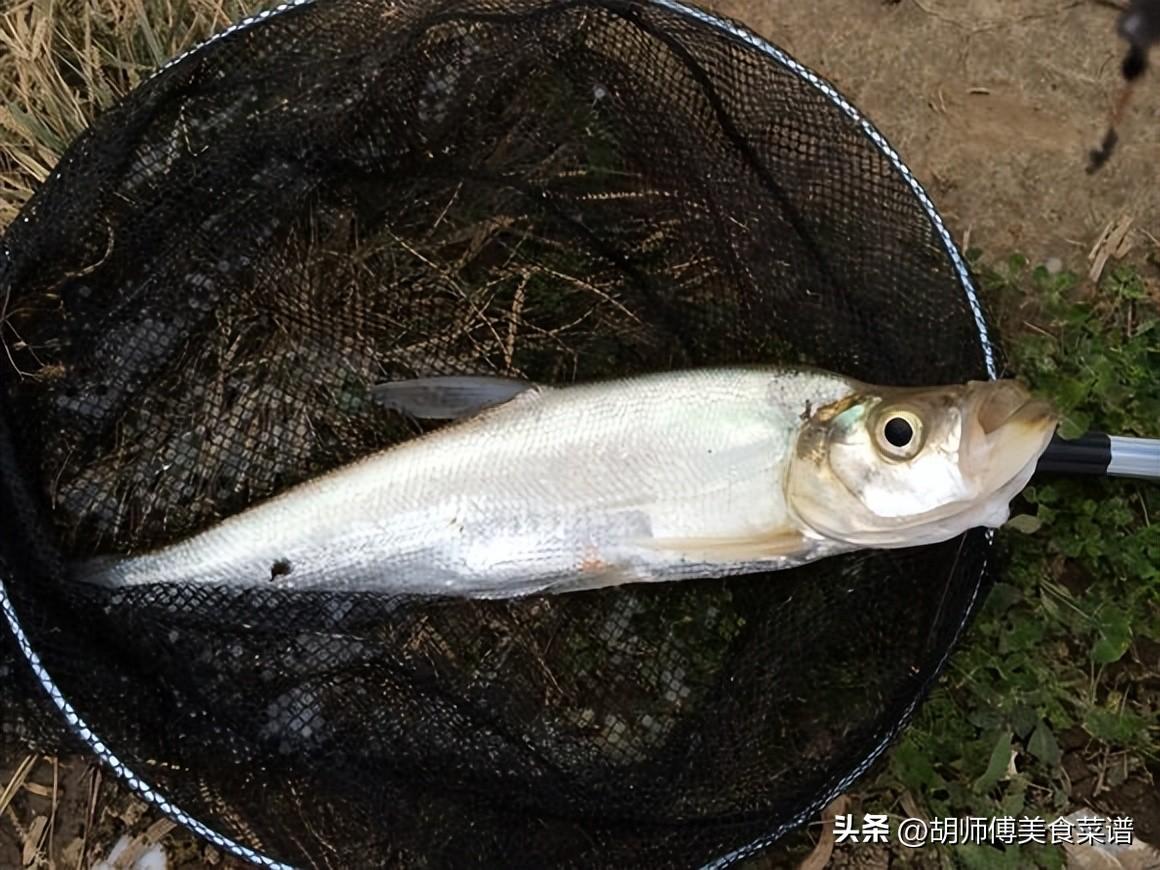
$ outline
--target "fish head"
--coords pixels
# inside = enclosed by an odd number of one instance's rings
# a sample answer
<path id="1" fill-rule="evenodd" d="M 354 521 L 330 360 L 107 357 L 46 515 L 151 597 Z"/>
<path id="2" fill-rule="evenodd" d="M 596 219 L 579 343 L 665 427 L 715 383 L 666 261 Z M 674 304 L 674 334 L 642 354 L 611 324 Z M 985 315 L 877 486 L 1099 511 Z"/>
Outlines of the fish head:
<path id="1" fill-rule="evenodd" d="M 948 540 L 974 527 L 1000 527 L 1009 517 L 1009 502 L 1026 486 L 1060 419 L 1050 404 L 1036 398 L 1022 385 L 1009 379 L 924 388 L 858 387 L 851 395 L 814 411 L 800 431 L 787 473 L 787 499 L 800 520 L 826 538 L 872 547 L 906 547 Z"/>

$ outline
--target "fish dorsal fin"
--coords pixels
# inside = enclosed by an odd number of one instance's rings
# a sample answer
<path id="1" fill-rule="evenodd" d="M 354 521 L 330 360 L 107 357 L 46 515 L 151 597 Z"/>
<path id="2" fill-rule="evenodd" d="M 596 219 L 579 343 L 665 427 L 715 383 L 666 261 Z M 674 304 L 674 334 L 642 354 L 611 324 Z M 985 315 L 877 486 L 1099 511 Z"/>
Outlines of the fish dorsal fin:
<path id="1" fill-rule="evenodd" d="M 743 537 L 651 539 L 639 542 L 641 546 L 678 553 L 693 561 L 709 563 L 758 561 L 774 557 L 792 557 L 806 553 L 810 547 L 809 541 L 796 529 L 787 527 L 772 529 L 763 533 Z"/>
<path id="2" fill-rule="evenodd" d="M 374 399 L 385 407 L 419 419 L 432 420 L 457 420 L 472 416 L 486 409 L 504 404 L 521 395 L 529 397 L 542 393 L 546 388 L 523 380 L 491 376 L 435 376 L 430 377 L 388 382 L 371 387 L 370 392 Z"/>

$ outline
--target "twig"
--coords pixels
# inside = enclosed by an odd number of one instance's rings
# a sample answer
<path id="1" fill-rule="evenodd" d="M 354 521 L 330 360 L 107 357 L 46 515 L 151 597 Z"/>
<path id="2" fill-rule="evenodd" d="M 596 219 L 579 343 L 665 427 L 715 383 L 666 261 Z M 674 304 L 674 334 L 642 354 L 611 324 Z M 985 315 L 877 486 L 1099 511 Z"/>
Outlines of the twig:
<path id="1" fill-rule="evenodd" d="M 526 288 L 531 276 L 525 272 L 520 283 L 514 292 L 507 335 L 504 350 L 505 368 L 511 370 L 516 337 L 521 321 L 521 314 L 526 296 Z"/>
<path id="2" fill-rule="evenodd" d="M 594 294 L 610 304 L 632 321 L 640 324 L 640 318 L 619 301 L 606 292 L 586 281 L 576 276 L 569 275 L 542 265 L 538 267 L 541 272 L 570 282 Z"/>
<path id="3" fill-rule="evenodd" d="M 87 844 L 90 830 L 93 824 L 101 781 L 101 773 L 98 767 L 90 767 L 93 777 L 90 783 L 90 799 L 83 831 L 80 850 L 78 856 L 76 870 L 83 870 L 87 849 Z"/>
<path id="4" fill-rule="evenodd" d="M 464 183 L 461 180 L 457 185 L 447 203 L 433 224 L 428 232 L 428 239 L 432 236 L 445 218 L 449 211 L 461 192 Z"/>
<path id="5" fill-rule="evenodd" d="M 0 813 L 3 813 L 24 783 L 35 764 L 37 759 L 36 754 L 28 754 L 14 772 L 3 792 L 0 792 Z"/>
<path id="6" fill-rule="evenodd" d="M 52 756 L 53 774 L 52 797 L 49 821 L 48 844 L 47 850 L 49 867 L 54 866 L 53 851 L 53 845 L 55 834 L 55 821 L 59 804 L 59 760 L 56 756 Z"/>

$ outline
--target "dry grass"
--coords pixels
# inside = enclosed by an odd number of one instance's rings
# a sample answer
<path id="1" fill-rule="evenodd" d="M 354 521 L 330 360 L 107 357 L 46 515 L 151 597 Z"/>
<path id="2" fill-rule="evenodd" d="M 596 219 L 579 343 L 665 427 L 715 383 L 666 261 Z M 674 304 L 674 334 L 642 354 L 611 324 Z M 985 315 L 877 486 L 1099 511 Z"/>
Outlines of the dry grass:
<path id="1" fill-rule="evenodd" d="M 0 3 L 0 231 L 10 223 L 39 184 L 48 177 L 65 147 L 99 112 L 133 88 L 161 64 L 248 13 L 270 4 L 215 0 L 20 0 Z M 86 759 L 51 758 L 31 754 L 0 760 L 0 867 L 87 868 L 107 857 L 120 828 L 134 837 L 113 867 L 131 866 L 133 856 L 164 837 L 171 853 L 186 854 L 171 866 L 226 868 L 244 866 L 189 841 L 188 835 L 169 834 L 171 826 L 106 778 Z"/>
<path id="2" fill-rule="evenodd" d="M 129 91 L 160 64 L 263 4 L 243 4 L 233 0 L 20 0 L 6 4 L 0 16 L 0 228 L 7 226 L 39 182 L 47 177 L 65 147 L 99 111 Z"/>
<path id="3" fill-rule="evenodd" d="M 158 843 L 164 844 L 171 869 L 190 870 L 212 867 L 216 870 L 240 870 L 248 865 L 219 854 L 213 847 L 199 843 L 172 822 L 158 816 L 102 774 L 101 767 L 81 759 L 64 759 L 32 753 L 21 759 L 14 769 L 0 773 L 0 867 L 44 870 L 130 870 L 136 861 Z M 113 855 L 113 848 L 119 839 L 121 844 Z"/>

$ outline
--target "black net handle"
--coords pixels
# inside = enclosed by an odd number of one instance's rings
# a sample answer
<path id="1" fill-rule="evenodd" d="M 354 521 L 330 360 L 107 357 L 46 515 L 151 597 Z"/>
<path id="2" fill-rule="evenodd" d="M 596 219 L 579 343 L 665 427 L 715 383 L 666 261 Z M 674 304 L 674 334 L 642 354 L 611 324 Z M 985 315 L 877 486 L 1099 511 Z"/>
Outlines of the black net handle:
<path id="1" fill-rule="evenodd" d="M 1100 432 L 1091 432 L 1075 439 L 1063 439 L 1057 433 L 1039 460 L 1037 474 L 1046 473 L 1124 477 L 1160 481 L 1160 440 L 1108 435 Z"/>

